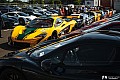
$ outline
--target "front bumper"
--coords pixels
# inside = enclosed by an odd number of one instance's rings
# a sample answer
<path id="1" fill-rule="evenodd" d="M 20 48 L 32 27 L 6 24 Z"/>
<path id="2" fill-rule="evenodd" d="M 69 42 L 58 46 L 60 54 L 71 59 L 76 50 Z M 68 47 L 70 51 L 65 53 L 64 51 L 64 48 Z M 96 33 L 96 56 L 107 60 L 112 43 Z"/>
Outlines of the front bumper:
<path id="1" fill-rule="evenodd" d="M 10 37 L 8 37 L 8 45 L 12 46 L 21 47 L 28 47 L 36 45 L 41 39 L 37 39 L 39 38 L 35 39 L 23 40 L 19 40 L 13 39 Z"/>

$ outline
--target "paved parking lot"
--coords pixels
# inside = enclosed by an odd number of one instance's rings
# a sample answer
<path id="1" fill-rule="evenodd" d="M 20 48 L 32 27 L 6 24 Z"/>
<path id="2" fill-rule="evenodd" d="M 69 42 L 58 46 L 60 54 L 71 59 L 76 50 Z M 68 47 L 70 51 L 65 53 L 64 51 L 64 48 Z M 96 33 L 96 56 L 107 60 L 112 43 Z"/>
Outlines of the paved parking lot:
<path id="1" fill-rule="evenodd" d="M 17 48 L 12 47 L 7 44 L 7 39 L 10 34 L 10 33 L 12 29 L 4 29 L 3 31 L 2 29 L 2 34 L 3 38 L 0 38 L 0 57 L 1 57 L 6 54 L 13 51 L 18 50 Z"/>

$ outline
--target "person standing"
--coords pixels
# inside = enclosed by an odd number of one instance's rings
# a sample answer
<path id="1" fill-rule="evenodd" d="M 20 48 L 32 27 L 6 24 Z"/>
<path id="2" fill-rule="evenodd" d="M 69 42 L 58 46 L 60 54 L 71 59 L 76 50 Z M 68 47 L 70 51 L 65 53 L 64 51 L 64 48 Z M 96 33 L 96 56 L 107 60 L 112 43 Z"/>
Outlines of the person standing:
<path id="1" fill-rule="evenodd" d="M 72 13 L 72 9 L 70 5 L 68 8 L 68 15 L 69 17 Z"/>
<path id="2" fill-rule="evenodd" d="M 60 9 L 60 14 L 61 16 L 65 16 L 65 9 L 66 8 L 62 7 Z"/>
<path id="3" fill-rule="evenodd" d="M 2 16 L 2 12 L 0 10 L 0 38 L 4 38 L 3 37 L 1 33 L 2 28 L 4 24 L 3 21 L 1 14 Z"/>

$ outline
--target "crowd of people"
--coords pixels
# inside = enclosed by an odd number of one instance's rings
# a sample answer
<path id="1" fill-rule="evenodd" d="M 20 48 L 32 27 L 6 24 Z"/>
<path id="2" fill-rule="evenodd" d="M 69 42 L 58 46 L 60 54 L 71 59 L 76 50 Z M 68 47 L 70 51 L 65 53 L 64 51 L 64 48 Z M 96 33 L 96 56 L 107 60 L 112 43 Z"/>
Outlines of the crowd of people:
<path id="1" fill-rule="evenodd" d="M 71 7 L 73 6 L 61 6 L 59 9 L 59 15 L 64 16 L 70 16 L 72 14 L 78 14 L 90 11 L 100 11 L 102 15 L 103 17 L 104 15 L 104 19 L 105 18 L 109 16 L 107 15 L 110 11 L 110 10 L 114 11 L 113 10 L 112 8 L 106 9 L 104 7 L 98 6 L 91 7 L 87 6 L 74 6 L 74 8 Z M 113 14 L 114 14 L 114 13 L 113 12 Z"/>
<path id="2" fill-rule="evenodd" d="M 64 6 L 65 5 L 59 7 L 59 14 L 57 15 L 66 16 L 70 16 L 72 14 L 77 14 L 84 13 L 90 11 L 100 11 L 102 15 L 103 16 L 105 16 L 101 18 L 105 18 L 109 16 L 107 15 L 110 11 L 110 9 L 106 9 L 102 7 L 95 7 L 81 6 L 74 6 L 74 7 L 66 5 Z M 4 25 L 4 23 L 1 16 L 2 14 L 0 10 L 0 38 L 2 38 L 1 32 L 2 28 Z M 111 15 L 114 14 L 113 12 Z M 112 8 L 111 10 L 113 10 Z"/>
<path id="3" fill-rule="evenodd" d="M 59 15 L 66 16 L 71 15 L 73 13 L 72 8 L 71 6 L 63 6 L 59 8 Z"/>

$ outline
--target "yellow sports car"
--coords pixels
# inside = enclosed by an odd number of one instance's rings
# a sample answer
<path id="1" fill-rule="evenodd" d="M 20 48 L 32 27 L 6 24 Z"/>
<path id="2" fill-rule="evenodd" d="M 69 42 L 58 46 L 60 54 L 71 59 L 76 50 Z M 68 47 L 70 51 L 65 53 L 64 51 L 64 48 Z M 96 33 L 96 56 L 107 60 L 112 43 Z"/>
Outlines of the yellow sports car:
<path id="1" fill-rule="evenodd" d="M 101 18 L 101 12 L 99 11 L 91 11 L 94 13 L 95 17 L 95 21 L 99 21 Z"/>
<path id="2" fill-rule="evenodd" d="M 22 26 L 20 25 L 15 27 L 11 33 L 10 37 L 8 37 L 8 43 L 9 45 L 18 46 L 33 46 L 38 43 L 41 42 L 45 41 L 49 39 L 55 39 L 57 38 L 62 34 L 68 33 L 72 31 L 75 26 L 77 22 L 74 20 L 67 21 L 63 19 L 58 16 L 59 17 L 51 17 L 41 18 L 37 18 L 31 21 L 28 25 L 24 26 Z"/>

